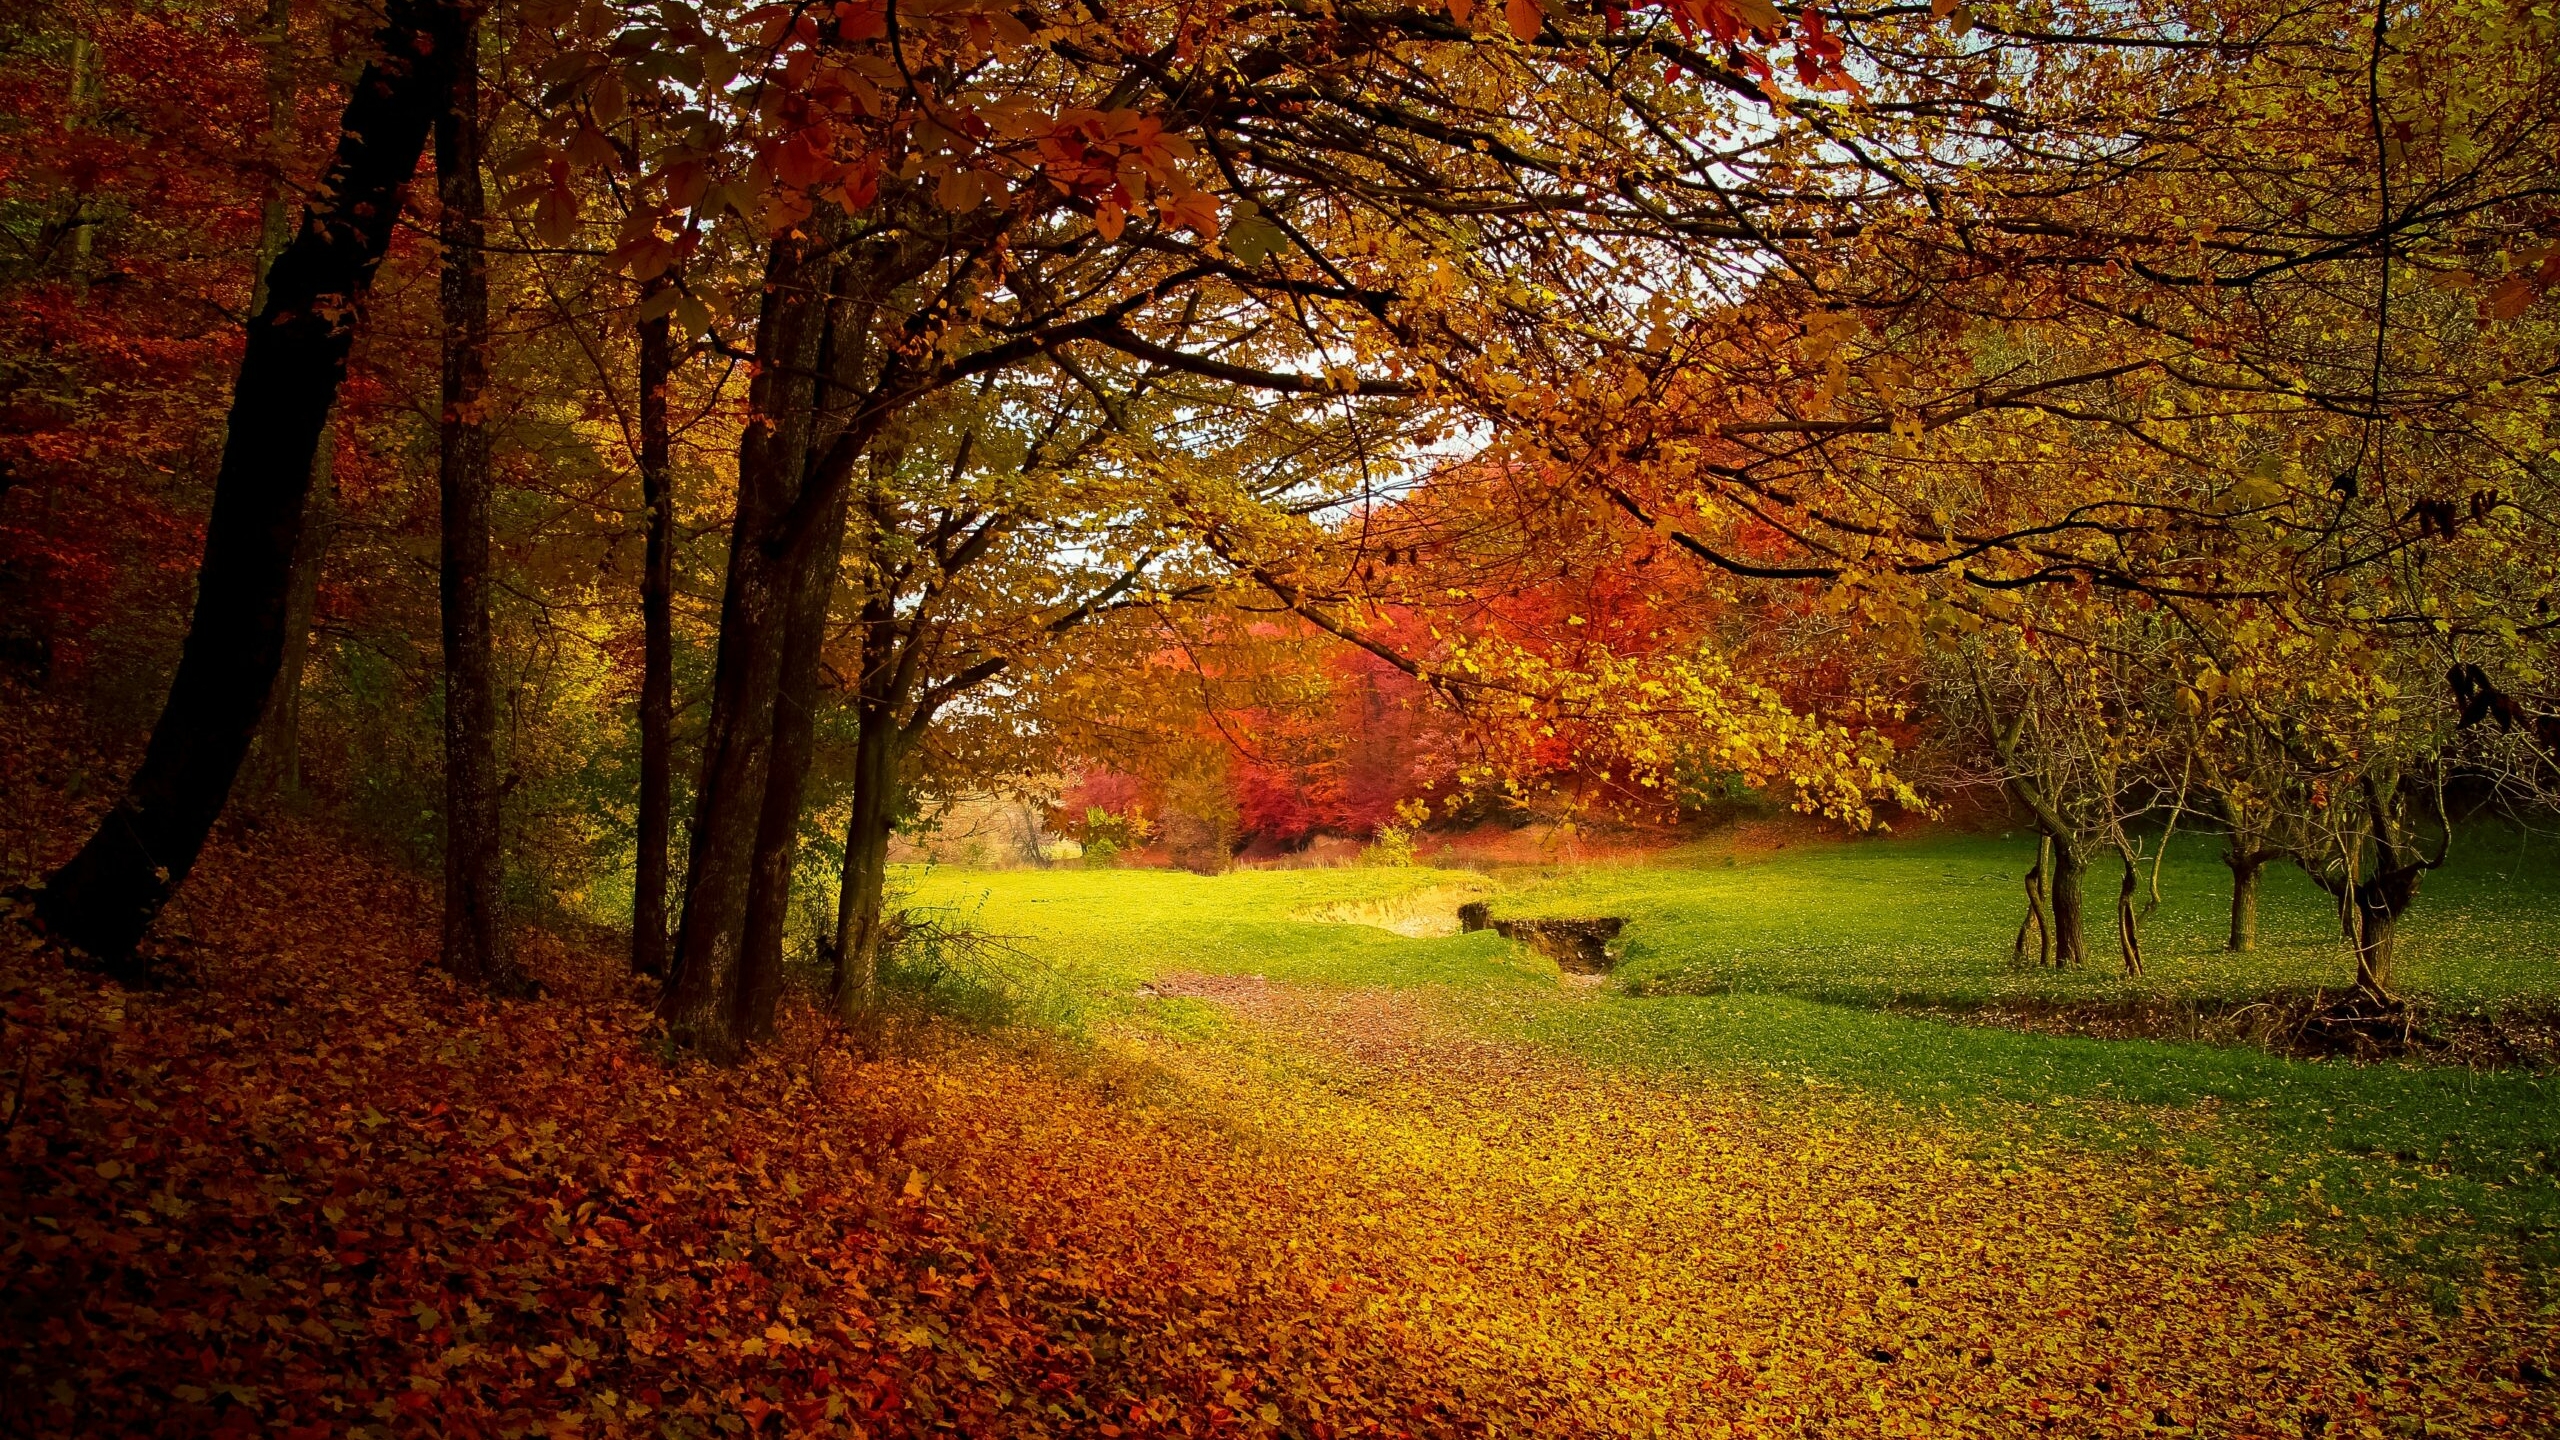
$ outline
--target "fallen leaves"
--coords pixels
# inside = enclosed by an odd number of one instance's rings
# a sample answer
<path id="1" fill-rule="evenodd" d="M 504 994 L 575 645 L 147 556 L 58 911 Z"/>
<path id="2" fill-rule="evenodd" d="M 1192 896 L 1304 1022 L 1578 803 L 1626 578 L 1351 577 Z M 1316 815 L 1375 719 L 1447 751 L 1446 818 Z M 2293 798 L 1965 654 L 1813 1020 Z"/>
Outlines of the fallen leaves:
<path id="1" fill-rule="evenodd" d="M 667 1064 L 617 963 L 528 936 L 547 999 L 495 1004 L 443 981 L 424 887 L 308 829 L 225 835 L 170 918 L 194 973 L 171 990 L 131 993 L 71 971 L 16 926 L 0 928 L 0 1072 L 16 1090 L 0 1177 L 0 1429 L 39 1435 L 1522 1435 L 1984 1432 L 2374 1434 L 2391 1424 L 2551 1426 L 2553 1331 L 2514 1275 L 2491 1274 L 2450 1307 L 2330 1261 L 2286 1234 L 2231 1235 L 2195 1177 L 2047 1148 L 1988 1162 L 1924 1120 L 1836 1104 L 1796 1114 L 1739 1092 L 1688 1091 L 1470 1035 L 1417 998 L 1224 982 L 1187 987 L 1245 1017 L 1220 1039 L 1128 1034 L 1082 1048 L 923 1024 L 867 1060 L 805 1013 L 770 1054 L 733 1072 Z"/>

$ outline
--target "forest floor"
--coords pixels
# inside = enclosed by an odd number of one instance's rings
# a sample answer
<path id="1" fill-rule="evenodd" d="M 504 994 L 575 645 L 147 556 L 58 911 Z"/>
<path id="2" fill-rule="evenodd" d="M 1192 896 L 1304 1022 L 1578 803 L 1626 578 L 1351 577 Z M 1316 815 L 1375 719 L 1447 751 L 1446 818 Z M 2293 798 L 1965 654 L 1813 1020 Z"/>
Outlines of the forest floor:
<path id="1" fill-rule="evenodd" d="M 1777 1084 L 1610 1050 L 1557 1016 L 1680 1003 L 1566 990 L 1483 935 L 1439 940 L 1297 918 L 1297 906 L 1461 880 L 1337 871 L 1288 880 L 1097 875 L 954 878 L 983 922 L 1050 914 L 1015 977 L 906 974 L 920 1007 L 864 1051 L 802 1008 L 752 1064 L 721 1071 L 666 1053 L 616 959 L 526 933 L 542 999 L 484 1001 L 437 974 L 429 889 L 312 825 L 225 830 L 162 927 L 174 974 L 162 988 L 126 989 L 71 970 L 20 926 L 1 927 L 0 1430 L 13 1435 L 969 1435 L 2470 1434 L 2560 1425 L 2560 1320 L 2498 1232 L 2463 1231 L 2460 1271 L 2358 1258 L 2288 1213 L 2253 1211 L 2173 1142 L 2226 1132 L 2213 1108 L 2076 1101 L 2070 1109 L 2133 1138 L 2107 1143 L 2054 1126 L 2035 1104 L 1935 1108 L 1804 1072 Z M 21 874 L 76 840 L 86 802 L 63 777 L 88 761 L 17 713 L 0 759 L 0 836 Z M 1229 917 L 1182 930 L 1183 907 L 1129 908 L 1143 888 Z M 1020 1023 L 951 1018 L 969 995 Z"/>

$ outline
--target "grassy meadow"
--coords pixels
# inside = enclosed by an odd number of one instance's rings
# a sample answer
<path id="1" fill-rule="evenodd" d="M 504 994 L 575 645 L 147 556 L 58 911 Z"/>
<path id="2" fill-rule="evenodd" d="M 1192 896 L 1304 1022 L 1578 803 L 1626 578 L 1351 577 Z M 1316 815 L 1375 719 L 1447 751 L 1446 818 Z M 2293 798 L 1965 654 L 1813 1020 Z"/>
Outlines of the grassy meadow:
<path id="1" fill-rule="evenodd" d="M 2149 976 L 2130 982 L 2114 963 L 2112 859 L 2091 874 L 2092 965 L 2072 972 L 2011 966 L 2026 844 L 1987 835 L 1813 844 L 1748 856 L 1709 844 L 1632 863 L 1470 872 L 1423 868 L 1244 870 L 1213 878 L 1156 870 L 912 871 L 909 904 L 1006 941 L 1018 957 L 985 972 L 936 974 L 951 1000 L 1075 1033 L 1217 1034 L 1244 1023 L 1218 1002 L 1157 989 L 1182 976 L 1244 977 L 1313 990 L 1409 992 L 1464 1029 L 1667 1085 L 1743 1092 L 1786 1112 L 1921 1116 L 1962 1127 L 1986 1157 L 2062 1146 L 2199 1167 L 2241 1223 L 2298 1228 L 2329 1244 L 2405 1257 L 2447 1276 L 2520 1256 L 2541 1273 L 2560 1255 L 2560 1096 L 2549 1073 L 2285 1058 L 2256 1048 L 2035 1034 L 1942 1018 L 1979 1004 L 2018 999 L 2229 998 L 2351 980 L 2325 896 L 2293 870 L 2268 869 L 2258 953 L 2225 953 L 2227 879 L 2211 836 L 2179 839 L 2161 876 L 2163 903 L 2145 925 Z M 2560 861 L 2549 838 L 2488 831 L 2467 837 L 2404 925 L 2401 985 L 2444 1005 L 2470 1009 L 2560 994 Z M 1604 986 L 1565 984 L 1550 961 L 1492 934 L 1401 934 L 1476 897 L 1506 916 L 1625 915 L 1624 960 Z"/>

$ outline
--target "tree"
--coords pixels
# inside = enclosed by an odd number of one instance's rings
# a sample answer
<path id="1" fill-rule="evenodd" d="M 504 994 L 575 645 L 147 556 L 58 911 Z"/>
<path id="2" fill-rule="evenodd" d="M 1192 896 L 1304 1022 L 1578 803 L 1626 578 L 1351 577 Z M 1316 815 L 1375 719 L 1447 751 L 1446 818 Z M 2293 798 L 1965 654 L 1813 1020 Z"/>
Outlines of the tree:
<path id="1" fill-rule="evenodd" d="M 436 118 L 435 145 L 440 209 L 438 236 L 442 260 L 442 405 L 439 424 L 440 592 L 444 670 L 445 803 L 443 964 L 456 974 L 497 991 L 521 990 L 526 982 L 507 950 L 499 897 L 503 850 L 496 748 L 496 693 L 490 617 L 490 436 L 485 413 L 490 331 L 482 162 L 478 16 L 464 16 L 448 100 Z"/>
<path id="2" fill-rule="evenodd" d="M 378 52 L 351 89 L 334 158 L 302 227 L 268 273 L 266 303 L 251 320 L 234 395 L 193 617 L 175 679 L 138 774 L 81 851 L 48 878 L 36 909 L 46 926 L 68 943 L 110 964 L 123 964 L 193 863 L 228 794 L 280 668 L 292 572 L 316 450 L 371 281 L 402 210 L 405 188 L 449 92 L 465 20 L 461 6 L 424 0 L 394 0 L 376 37 Z"/>
<path id="3" fill-rule="evenodd" d="M 638 421 L 645 531 L 642 579 L 643 673 L 639 706 L 640 776 L 637 804 L 632 963 L 643 975 L 664 976 L 668 968 L 669 925 L 667 895 L 672 802 L 674 507 L 668 403 L 674 360 L 668 313 L 644 313 L 661 300 L 671 300 L 672 285 L 661 275 L 646 283 L 639 327 Z"/>

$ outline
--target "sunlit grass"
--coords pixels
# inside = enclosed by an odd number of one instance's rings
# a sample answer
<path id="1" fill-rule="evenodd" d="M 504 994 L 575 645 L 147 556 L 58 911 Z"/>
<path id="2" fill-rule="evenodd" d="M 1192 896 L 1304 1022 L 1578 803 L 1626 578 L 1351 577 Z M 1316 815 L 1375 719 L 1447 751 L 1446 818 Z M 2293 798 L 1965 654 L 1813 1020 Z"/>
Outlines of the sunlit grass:
<path id="1" fill-rule="evenodd" d="M 1818 846 L 1728 866 L 1715 853 L 1676 856 L 1667 864 L 1515 874 L 1496 912 L 1521 915 L 1616 914 L 1630 918 L 1619 984 L 1643 992 L 1767 991 L 1861 1004 L 1966 1004 L 2016 996 L 2097 1000 L 2130 994 L 2118 955 L 2113 912 L 2122 867 L 2111 854 L 2094 864 L 2087 883 L 2089 965 L 2070 971 L 2012 965 L 2011 948 L 2025 909 L 2021 877 L 2032 860 L 2032 840 L 1965 836 Z M 2399 985 L 2459 1008 L 2560 991 L 2560 842 L 2488 829 L 2466 834 L 2446 869 L 2428 877 L 2400 936 Z M 2346 987 L 2354 977 L 2331 899 L 2292 865 L 2271 865 L 2263 872 L 2259 948 L 2244 955 L 2226 951 L 2230 881 L 2216 835 L 2178 836 L 2161 875 L 2161 905 L 2141 922 L 2147 992 L 2190 998 L 2234 998 L 2285 988 Z M 2149 903 L 2150 868 L 2140 870 L 2138 904 Z"/>
<path id="2" fill-rule="evenodd" d="M 916 904 L 956 908 L 1049 968 L 1061 1027 L 1132 1023 L 1177 1035 L 1227 1024 L 1213 1005 L 1150 996 L 1150 981 L 1175 973 L 1243 974 L 1303 985 L 1426 987 L 1458 1024 L 1679 1083 L 1746 1088 L 1776 1107 L 1817 1109 L 1841 1100 L 1956 1118 L 1977 1126 L 1987 1147 L 2057 1142 L 2180 1157 L 2213 1170 L 2242 1214 L 2458 1271 L 2479 1261 L 2478 1244 L 2544 1256 L 2560 1234 L 2560 1097 L 2546 1074 L 2301 1061 L 2241 1047 L 2052 1037 L 1886 1012 L 1889 1002 L 1962 1005 L 2019 993 L 2090 999 L 2130 993 L 2108 949 L 2113 875 L 2093 875 L 2093 964 L 2082 972 L 2016 971 L 2007 962 L 2025 846 L 1988 837 L 1814 847 L 1728 868 L 1718 860 L 1478 876 L 1426 869 L 1249 870 L 1215 878 L 1163 871 L 931 872 L 911 876 Z M 2503 851 L 2475 843 L 2430 884 L 2409 924 L 2404 979 L 2454 1004 L 2481 1004 L 2560 991 L 2560 892 L 2510 834 Z M 2326 899 L 2299 875 L 2269 872 L 2260 953 L 2221 952 L 2223 877 L 2209 838 L 2181 843 L 2163 876 L 2164 904 L 2150 923 L 2151 987 L 2197 998 L 2347 982 Z M 1489 933 L 1424 939 L 1308 917 L 1469 885 L 1491 887 L 1496 914 L 1621 914 L 1630 918 L 1627 960 L 1610 989 L 1560 986 L 1553 964 Z"/>

